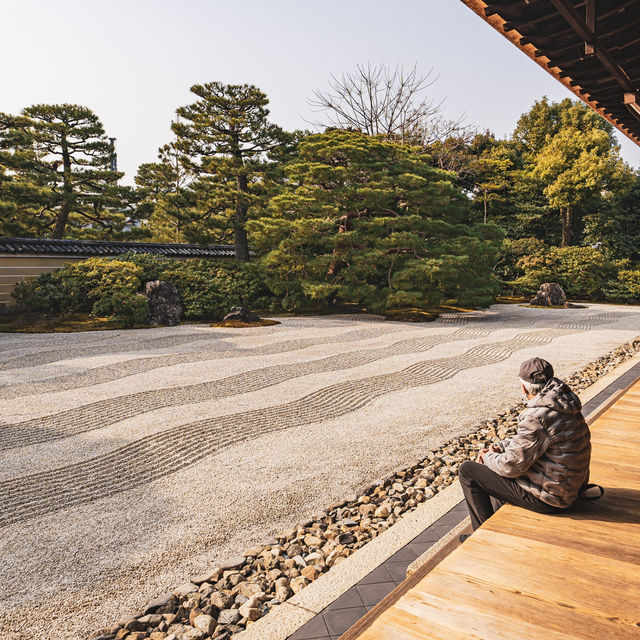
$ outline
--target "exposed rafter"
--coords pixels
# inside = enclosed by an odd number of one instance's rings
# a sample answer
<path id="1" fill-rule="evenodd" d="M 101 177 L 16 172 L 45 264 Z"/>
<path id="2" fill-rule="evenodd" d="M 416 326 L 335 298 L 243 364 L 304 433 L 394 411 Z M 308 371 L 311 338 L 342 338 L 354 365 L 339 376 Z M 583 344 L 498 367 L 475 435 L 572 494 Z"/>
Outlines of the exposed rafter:
<path id="1" fill-rule="evenodd" d="M 640 146 L 640 110 L 637 106 L 640 101 L 640 0 L 519 0 L 486 2 L 482 0 L 461 0 L 471 9 L 556 79 L 633 141 Z M 636 96 L 632 102 L 629 96 Z"/>

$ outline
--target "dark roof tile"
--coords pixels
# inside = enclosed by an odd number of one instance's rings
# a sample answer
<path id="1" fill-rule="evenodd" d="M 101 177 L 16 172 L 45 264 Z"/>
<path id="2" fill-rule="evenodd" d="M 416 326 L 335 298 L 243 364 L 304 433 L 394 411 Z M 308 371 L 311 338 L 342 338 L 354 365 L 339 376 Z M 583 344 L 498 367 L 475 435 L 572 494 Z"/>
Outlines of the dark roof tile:
<path id="1" fill-rule="evenodd" d="M 234 247 L 229 245 L 206 245 L 105 241 L 70 240 L 29 238 L 12 238 L 0 237 L 0 254 L 35 254 L 39 255 L 92 256 L 115 256 L 129 253 L 187 257 L 235 257 Z"/>

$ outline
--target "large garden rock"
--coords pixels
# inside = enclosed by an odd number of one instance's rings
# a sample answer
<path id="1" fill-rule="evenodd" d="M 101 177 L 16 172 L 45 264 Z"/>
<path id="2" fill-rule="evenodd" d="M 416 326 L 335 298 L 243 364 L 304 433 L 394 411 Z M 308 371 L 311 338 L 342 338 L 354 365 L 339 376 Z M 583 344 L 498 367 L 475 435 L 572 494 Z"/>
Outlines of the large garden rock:
<path id="1" fill-rule="evenodd" d="M 258 322 L 261 320 L 259 316 L 248 309 L 248 308 L 238 306 L 230 308 L 230 313 L 224 317 L 223 321 L 232 320 L 248 323 L 254 322 Z"/>
<path id="2" fill-rule="evenodd" d="M 566 293 L 558 283 L 545 283 L 541 285 L 535 297 L 530 302 L 530 304 L 536 306 L 564 306 L 567 301 Z"/>
<path id="3" fill-rule="evenodd" d="M 174 326 L 179 324 L 183 310 L 181 297 L 176 287 L 172 282 L 168 282 L 156 280 L 147 282 L 145 286 L 145 296 L 147 297 L 149 309 L 148 323 L 154 325 L 159 325 Z"/>

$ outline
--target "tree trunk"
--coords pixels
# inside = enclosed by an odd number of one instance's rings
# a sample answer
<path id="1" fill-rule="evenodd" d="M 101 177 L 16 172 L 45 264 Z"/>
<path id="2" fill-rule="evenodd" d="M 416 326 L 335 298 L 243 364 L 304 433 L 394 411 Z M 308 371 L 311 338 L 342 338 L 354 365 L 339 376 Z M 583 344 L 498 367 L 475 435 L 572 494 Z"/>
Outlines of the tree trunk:
<path id="1" fill-rule="evenodd" d="M 562 230 L 562 246 L 566 247 L 571 245 L 572 239 L 573 222 L 574 214 L 572 206 L 568 206 L 561 212 Z"/>
<path id="2" fill-rule="evenodd" d="M 245 202 L 240 198 L 236 204 L 234 227 L 234 242 L 236 257 L 237 260 L 245 262 L 249 260 L 248 240 L 245 226 L 248 208 Z M 246 175 L 242 174 L 237 176 L 236 180 L 238 192 L 247 193 L 248 192 Z"/>
<path id="3" fill-rule="evenodd" d="M 483 220 L 486 225 L 487 222 L 487 198 L 486 193 L 485 191 L 484 198 L 484 216 Z"/>
<path id="4" fill-rule="evenodd" d="M 236 205 L 234 225 L 234 243 L 236 258 L 239 261 L 245 262 L 249 261 L 249 255 L 248 242 L 246 230 L 246 222 L 248 210 L 248 206 L 241 195 L 237 200 Z M 236 133 L 232 133 L 232 141 L 233 147 L 232 154 L 237 164 L 236 187 L 240 194 L 248 194 L 248 187 L 247 178 L 243 171 L 243 161 L 242 152 L 240 148 L 239 137 Z"/>
<path id="5" fill-rule="evenodd" d="M 63 189 L 61 205 L 56 220 L 52 234 L 53 239 L 63 239 L 66 226 L 72 206 L 72 199 L 73 193 L 71 175 L 71 161 L 66 140 L 64 133 L 61 140 L 61 144 L 63 159 Z"/>

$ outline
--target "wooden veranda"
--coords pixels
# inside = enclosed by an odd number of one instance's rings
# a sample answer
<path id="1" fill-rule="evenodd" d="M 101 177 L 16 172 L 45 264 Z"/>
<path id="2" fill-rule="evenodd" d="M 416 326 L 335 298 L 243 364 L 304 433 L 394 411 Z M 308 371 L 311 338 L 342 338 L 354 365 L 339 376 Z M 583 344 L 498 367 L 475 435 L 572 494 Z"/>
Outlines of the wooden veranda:
<path id="1" fill-rule="evenodd" d="M 591 424 L 593 449 L 591 479 L 607 488 L 605 496 L 596 502 L 583 504 L 574 511 L 559 515 L 541 515 L 508 505 L 501 509 L 468 539 L 438 563 L 431 562 L 409 578 L 343 636 L 343 640 L 546 640 L 638 640 L 640 636 L 640 383 L 640 379 L 611 403 Z"/>

